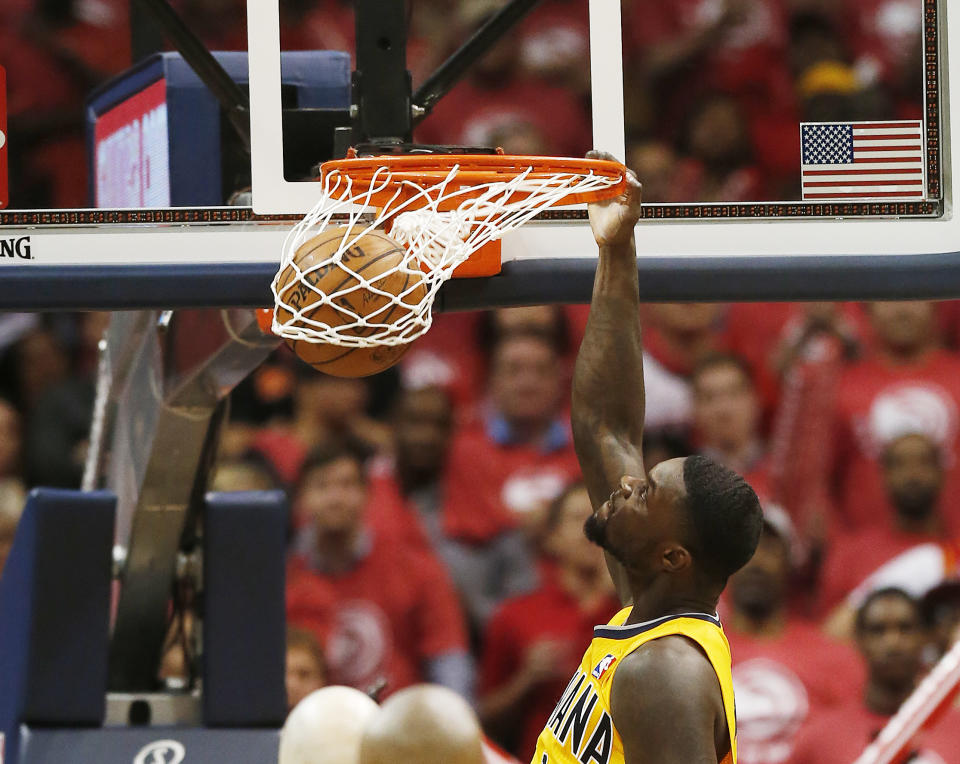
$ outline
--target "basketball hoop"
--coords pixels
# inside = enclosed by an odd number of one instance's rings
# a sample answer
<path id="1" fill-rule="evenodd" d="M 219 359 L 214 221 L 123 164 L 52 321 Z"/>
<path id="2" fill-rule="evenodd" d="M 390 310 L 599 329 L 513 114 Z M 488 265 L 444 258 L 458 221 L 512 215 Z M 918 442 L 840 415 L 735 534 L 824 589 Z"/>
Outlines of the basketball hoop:
<path id="1" fill-rule="evenodd" d="M 588 203 L 620 195 L 626 187 L 626 171 L 620 163 L 604 160 L 502 155 L 418 154 L 357 157 L 354 151 L 346 158 L 321 165 L 317 205 L 287 235 L 278 272 L 270 287 L 276 300 L 270 331 L 288 340 L 361 348 L 407 344 L 428 330 L 432 322 L 431 308 L 441 285 L 474 253 L 551 207 Z M 362 238 L 378 230 L 387 232 L 405 254 L 388 272 L 378 271 L 376 278 L 366 278 L 354 258 L 344 257 Z M 302 268 L 296 257 L 300 248 L 330 226 L 343 226 L 344 233 L 335 251 L 323 260 Z M 390 310 L 379 308 L 373 318 L 362 314 L 348 297 L 355 292 L 389 304 Z M 333 268 L 341 268 L 343 289 L 325 292 L 314 283 Z M 413 286 L 398 294 L 384 288 L 383 278 L 396 275 L 411 276 L 402 282 Z"/>

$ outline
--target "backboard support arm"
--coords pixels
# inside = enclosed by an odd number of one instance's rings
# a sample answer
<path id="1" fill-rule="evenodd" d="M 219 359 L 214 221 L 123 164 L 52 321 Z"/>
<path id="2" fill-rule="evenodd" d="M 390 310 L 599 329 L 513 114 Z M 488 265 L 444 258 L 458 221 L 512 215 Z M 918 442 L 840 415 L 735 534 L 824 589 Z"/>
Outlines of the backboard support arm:
<path id="1" fill-rule="evenodd" d="M 539 4 L 542 0 L 511 0 L 492 16 L 475 32 L 473 36 L 456 51 L 426 80 L 413 96 L 413 102 L 416 113 L 415 122 L 419 122 L 429 114 L 444 95 L 452 89 L 477 61 L 484 57 L 500 40 Z"/>
<path id="2" fill-rule="evenodd" d="M 143 9 L 151 15 L 164 34 L 219 102 L 226 114 L 231 125 L 239 137 L 246 152 L 250 154 L 249 100 L 244 92 L 233 80 L 202 42 L 166 0 L 131 0 L 131 14 Z"/>

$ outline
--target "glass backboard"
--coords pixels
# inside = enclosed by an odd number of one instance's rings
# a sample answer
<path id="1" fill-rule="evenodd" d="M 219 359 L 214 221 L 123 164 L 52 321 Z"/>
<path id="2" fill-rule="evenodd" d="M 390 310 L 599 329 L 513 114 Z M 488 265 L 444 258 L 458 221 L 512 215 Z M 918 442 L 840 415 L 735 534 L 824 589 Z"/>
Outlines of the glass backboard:
<path id="1" fill-rule="evenodd" d="M 576 155 L 596 145 L 626 159 L 642 176 L 647 204 L 637 237 L 646 299 L 801 299 L 813 297 L 950 296 L 960 290 L 960 277 L 952 277 L 960 231 L 953 213 L 950 101 L 951 35 L 946 1 L 908 0 L 806 4 L 802 13 L 777 0 L 544 0 L 524 17 L 424 116 L 417 101 L 433 73 L 469 36 L 508 5 L 502 0 L 398 0 L 406 23 L 415 141 L 504 147 L 508 152 Z M 358 45 L 352 3 L 337 0 L 310 3 L 274 0 L 171 3 L 250 102 L 250 154 L 218 100 L 180 55 L 168 52 L 131 60 L 128 0 L 109 0 L 99 16 L 63 19 L 17 2 L 0 11 L 6 66 L 8 191 L 0 218 L 0 303 L 7 307 L 250 305 L 269 303 L 268 283 L 287 229 L 317 199 L 310 168 L 336 150 L 333 127 L 350 123 Z M 441 294 L 440 308 L 588 298 L 595 251 L 583 209 L 548 213 L 503 240 L 504 274 L 481 283 L 454 282 Z M 374 41 L 387 56 L 402 39 L 383 34 Z M 307 111 L 318 123 L 290 117 Z"/>

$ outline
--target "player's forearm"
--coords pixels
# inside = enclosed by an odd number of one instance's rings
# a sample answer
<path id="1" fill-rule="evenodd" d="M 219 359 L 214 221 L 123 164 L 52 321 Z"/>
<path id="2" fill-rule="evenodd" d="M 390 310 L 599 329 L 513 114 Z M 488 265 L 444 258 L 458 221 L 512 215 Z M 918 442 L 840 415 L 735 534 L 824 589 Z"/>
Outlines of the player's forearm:
<path id="1" fill-rule="evenodd" d="M 635 243 L 632 237 L 626 244 L 601 247 L 588 322 L 576 364 L 573 387 L 573 424 L 575 433 L 595 443 L 599 437 L 609 436 L 640 447 L 644 414 L 644 397 L 641 334 L 639 318 L 639 290 Z"/>

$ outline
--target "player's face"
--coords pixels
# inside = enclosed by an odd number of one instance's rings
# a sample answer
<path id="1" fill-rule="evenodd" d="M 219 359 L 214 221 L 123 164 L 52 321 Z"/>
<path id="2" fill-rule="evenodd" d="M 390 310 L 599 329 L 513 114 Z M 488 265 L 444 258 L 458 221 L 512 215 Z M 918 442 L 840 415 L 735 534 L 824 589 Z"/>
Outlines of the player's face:
<path id="1" fill-rule="evenodd" d="M 683 477 L 683 457 L 663 462 L 654 467 L 646 477 L 626 475 L 608 500 L 585 523 L 585 532 L 590 540 L 602 546 L 619 560 L 630 567 L 658 571 L 665 545 L 678 544 L 681 537 L 677 507 L 686 498 Z"/>

